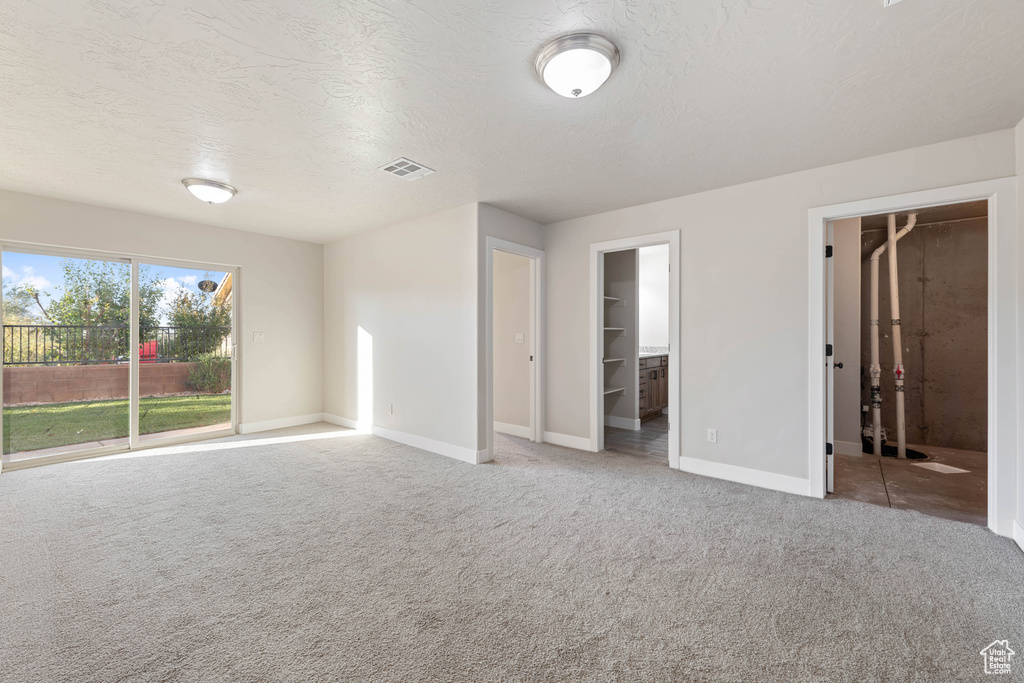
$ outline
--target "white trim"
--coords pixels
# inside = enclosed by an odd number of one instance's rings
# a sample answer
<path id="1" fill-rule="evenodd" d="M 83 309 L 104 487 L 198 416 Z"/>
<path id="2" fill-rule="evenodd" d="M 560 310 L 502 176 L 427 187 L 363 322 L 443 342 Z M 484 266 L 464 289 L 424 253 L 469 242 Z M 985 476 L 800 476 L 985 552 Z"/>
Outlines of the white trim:
<path id="1" fill-rule="evenodd" d="M 1022 550 L 1024 550 L 1024 527 L 1018 521 L 1014 520 L 1013 523 L 1013 529 L 1012 533 L 1013 539 Z"/>
<path id="2" fill-rule="evenodd" d="M 530 418 L 529 435 L 525 437 L 537 442 L 544 441 L 544 376 L 545 252 L 540 250 L 486 235 L 484 261 L 484 350 L 485 377 L 483 402 L 484 423 L 486 427 L 486 447 L 476 461 L 484 463 L 493 459 L 494 446 L 493 442 L 494 408 L 493 337 L 493 252 L 497 250 L 525 257 L 531 260 L 530 275 L 531 308 L 531 350 L 534 360 L 532 364 L 530 382 Z"/>
<path id="3" fill-rule="evenodd" d="M 324 414 L 320 413 L 309 414 L 261 421 L 242 423 L 239 427 L 239 434 L 249 434 L 267 431 L 277 429 L 302 425 L 325 421 Z"/>
<path id="4" fill-rule="evenodd" d="M 580 437 L 547 431 L 543 433 L 544 442 L 559 446 L 585 451 L 591 451 L 591 440 L 586 437 Z"/>
<path id="5" fill-rule="evenodd" d="M 860 443 L 841 441 L 834 441 L 835 453 L 850 456 L 862 456 L 863 444 Z"/>
<path id="6" fill-rule="evenodd" d="M 476 451 L 472 449 L 396 430 L 389 429 L 373 425 L 369 433 L 375 436 L 423 450 L 455 459 L 472 464 L 481 464 L 488 461 L 486 451 Z M 358 422 L 352 419 L 327 413 L 317 416 L 324 422 L 357 430 L 361 429 Z"/>
<path id="7" fill-rule="evenodd" d="M 1016 508 L 1017 425 L 1021 417 L 1018 413 L 1024 393 L 1018 374 L 1017 352 L 1018 348 L 1017 273 L 1018 262 L 1016 178 L 1012 177 L 813 208 L 808 211 L 808 403 L 808 496 L 822 498 L 825 494 L 825 474 L 826 391 L 824 358 L 826 297 L 825 284 L 825 227 L 828 221 L 874 214 L 909 211 L 934 206 L 988 199 L 989 246 L 988 281 L 988 527 L 998 534 L 1011 537 Z"/>
<path id="8" fill-rule="evenodd" d="M 681 238 L 679 229 L 590 244 L 590 251 L 590 434 L 587 450 L 598 452 L 604 449 L 604 414 L 603 387 L 598 385 L 604 373 L 602 353 L 604 294 L 602 290 L 603 274 L 603 260 L 601 256 L 605 253 L 668 243 L 670 247 L 669 346 L 669 466 L 679 470 L 681 453 L 680 429 L 681 423 L 680 305 L 681 259 L 680 248 Z"/>
<path id="9" fill-rule="evenodd" d="M 133 449 L 138 448 L 140 444 L 140 336 L 140 267 L 138 259 L 132 259 L 130 263 L 130 298 L 129 383 L 129 447 Z"/>
<path id="10" fill-rule="evenodd" d="M 694 458 L 682 457 L 679 462 L 679 469 L 694 474 L 711 477 L 772 490 L 803 496 L 807 496 L 808 488 L 808 481 L 804 479 L 727 464 Z"/>
<path id="11" fill-rule="evenodd" d="M 605 415 L 604 422 L 605 426 L 609 426 L 617 428 L 638 431 L 641 429 L 641 420 L 609 415 Z"/>
<path id="12" fill-rule="evenodd" d="M 355 430 L 359 430 L 359 424 L 357 420 L 325 413 L 323 415 L 323 421 L 332 424 L 349 428 Z"/>
<path id="13" fill-rule="evenodd" d="M 471 464 L 482 464 L 485 460 L 486 452 L 456 445 L 416 435 L 380 427 L 374 425 L 371 430 L 373 435 L 426 451 L 445 456 Z"/>
<path id="14" fill-rule="evenodd" d="M 493 424 L 493 431 L 509 435 L 526 439 L 531 439 L 531 431 L 530 427 L 494 421 Z"/>
<path id="15" fill-rule="evenodd" d="M 38 255 L 95 260 L 128 264 L 133 258 L 144 262 L 149 265 L 202 270 L 207 269 L 219 272 L 229 272 L 238 266 L 234 264 L 207 262 L 198 260 L 166 259 L 140 253 L 118 252 L 107 250 L 97 250 L 80 247 L 65 247 L 48 243 L 40 243 L 18 240 L 3 240 L 3 248 L 8 251 Z"/>

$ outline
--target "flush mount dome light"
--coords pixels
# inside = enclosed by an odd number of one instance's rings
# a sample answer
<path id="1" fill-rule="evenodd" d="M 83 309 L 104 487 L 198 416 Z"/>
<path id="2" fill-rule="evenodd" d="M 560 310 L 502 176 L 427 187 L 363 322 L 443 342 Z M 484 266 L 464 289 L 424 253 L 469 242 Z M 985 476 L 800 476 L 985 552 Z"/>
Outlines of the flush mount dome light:
<path id="1" fill-rule="evenodd" d="M 589 33 L 579 33 L 560 37 L 547 44 L 538 55 L 536 62 L 537 72 L 545 83 L 558 94 L 570 98 L 579 98 L 590 94 L 599 88 L 608 78 L 619 62 L 619 50 L 611 41 L 600 35 Z"/>
<path id="2" fill-rule="evenodd" d="M 194 196 L 202 201 L 212 204 L 217 204 L 225 202 L 232 198 L 236 194 L 237 190 L 229 185 L 215 181 L 195 178 L 187 178 L 182 180 L 183 184 Z"/>

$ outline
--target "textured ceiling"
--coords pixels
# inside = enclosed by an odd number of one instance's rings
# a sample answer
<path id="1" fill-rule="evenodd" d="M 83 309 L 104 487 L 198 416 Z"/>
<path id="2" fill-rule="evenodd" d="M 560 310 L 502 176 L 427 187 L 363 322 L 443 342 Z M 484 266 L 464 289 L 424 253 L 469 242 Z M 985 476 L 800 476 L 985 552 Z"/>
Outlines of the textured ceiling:
<path id="1" fill-rule="evenodd" d="M 0 187 L 318 242 L 474 201 L 487 202 L 544 223 L 870 155 L 1011 127 L 1024 115 L 1024 3 L 1020 0 L 907 0 L 885 10 L 881 0 L 266 0 L 185 2 L 96 0 L 0 0 Z M 600 91 L 576 102 L 559 97 L 540 84 L 531 64 L 539 48 L 552 36 L 591 29 L 613 37 L 623 54 L 619 68 Z M 178 182 L 189 175 L 231 182 L 240 192 L 229 204 L 208 207 L 192 198 Z M 403 155 L 437 170 L 435 174 L 410 183 L 376 170 L 380 165 Z"/>

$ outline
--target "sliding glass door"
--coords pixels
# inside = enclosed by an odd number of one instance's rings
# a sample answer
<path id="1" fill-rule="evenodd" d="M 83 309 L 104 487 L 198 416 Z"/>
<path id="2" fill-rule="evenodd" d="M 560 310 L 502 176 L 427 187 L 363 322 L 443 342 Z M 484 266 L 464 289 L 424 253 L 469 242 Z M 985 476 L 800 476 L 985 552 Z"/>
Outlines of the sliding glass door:
<path id="1" fill-rule="evenodd" d="M 10 464 L 46 458 L 65 459 L 155 443 L 159 440 L 198 438 L 234 430 L 232 404 L 234 271 L 140 262 L 127 258 L 82 256 L 4 246 L 2 251 L 3 281 L 3 463 Z"/>
<path id="2" fill-rule="evenodd" d="M 139 435 L 143 442 L 158 436 L 188 436 L 230 428 L 232 393 L 232 274 L 227 272 L 140 264 L 139 288 L 140 292 L 139 327 L 140 332 L 139 385 Z"/>
<path id="3" fill-rule="evenodd" d="M 5 463 L 27 458 L 127 444 L 129 438 L 131 266 L 122 260 L 82 259 L 4 250 L 3 255 L 3 458 Z"/>

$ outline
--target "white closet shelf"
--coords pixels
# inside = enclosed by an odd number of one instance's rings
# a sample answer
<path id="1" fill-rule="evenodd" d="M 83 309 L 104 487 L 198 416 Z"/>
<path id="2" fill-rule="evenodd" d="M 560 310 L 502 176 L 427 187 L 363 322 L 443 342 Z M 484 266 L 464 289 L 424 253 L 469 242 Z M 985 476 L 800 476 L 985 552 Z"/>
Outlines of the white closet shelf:
<path id="1" fill-rule="evenodd" d="M 611 389 L 607 389 L 604 391 L 604 395 L 606 396 L 620 392 L 624 392 L 624 388 L 615 388 Z"/>
<path id="2" fill-rule="evenodd" d="M 605 301 L 616 302 L 620 302 L 623 300 L 622 299 L 614 297 L 609 296 L 605 296 L 604 299 Z"/>
<path id="3" fill-rule="evenodd" d="M 607 358 L 602 361 L 605 363 L 609 363 L 624 362 L 626 358 Z"/>
<path id="4" fill-rule="evenodd" d="M 626 329 L 622 327 L 605 327 L 604 330 L 607 331 L 623 331 Z"/>

